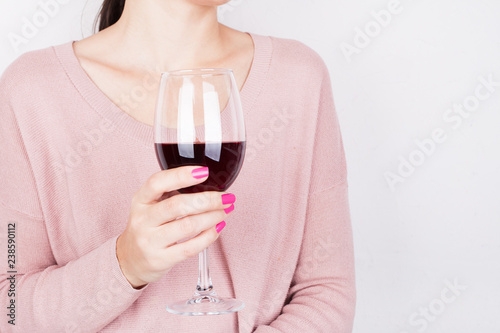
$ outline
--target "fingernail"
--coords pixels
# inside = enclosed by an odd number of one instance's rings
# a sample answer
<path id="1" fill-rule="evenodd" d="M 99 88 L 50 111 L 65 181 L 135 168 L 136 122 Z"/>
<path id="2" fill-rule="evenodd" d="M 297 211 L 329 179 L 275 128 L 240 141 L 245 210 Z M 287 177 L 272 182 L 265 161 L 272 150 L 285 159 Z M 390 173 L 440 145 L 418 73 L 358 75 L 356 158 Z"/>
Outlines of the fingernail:
<path id="1" fill-rule="evenodd" d="M 192 170 L 192 176 L 196 179 L 201 179 L 207 177 L 209 174 L 208 167 L 201 167 L 203 168 L 199 168 Z"/>
<path id="2" fill-rule="evenodd" d="M 228 193 L 221 196 L 222 200 L 222 202 L 224 205 L 227 204 L 231 204 L 235 202 L 235 195 L 231 193 Z"/>
<path id="3" fill-rule="evenodd" d="M 226 225 L 225 221 L 223 221 L 221 222 L 216 225 L 216 229 L 217 233 L 220 233 L 222 230 Z"/>
<path id="4" fill-rule="evenodd" d="M 231 206 L 225 209 L 224 210 L 226 214 L 228 214 L 234 210 L 234 204 L 231 204 Z"/>

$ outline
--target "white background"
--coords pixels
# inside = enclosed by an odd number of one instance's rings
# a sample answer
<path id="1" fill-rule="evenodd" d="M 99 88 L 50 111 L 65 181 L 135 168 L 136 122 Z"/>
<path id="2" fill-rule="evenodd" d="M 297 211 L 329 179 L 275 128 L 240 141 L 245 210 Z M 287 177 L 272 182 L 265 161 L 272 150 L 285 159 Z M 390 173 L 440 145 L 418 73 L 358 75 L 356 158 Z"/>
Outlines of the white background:
<path id="1" fill-rule="evenodd" d="M 319 52 L 329 67 L 348 160 L 352 219 L 355 241 L 358 299 L 354 332 L 382 333 L 425 332 L 481 333 L 500 332 L 500 134 L 500 85 L 456 128 L 443 118 L 454 103 L 473 102 L 479 75 L 500 82 L 500 0 L 402 0 L 390 22 L 380 29 L 371 13 L 388 8 L 390 0 L 308 0 L 235 0 L 221 9 L 221 20 L 232 27 L 261 34 L 297 39 Z M 9 39 L 9 34 L 22 34 L 23 17 L 33 22 L 39 0 L 8 1 L 0 2 L 0 72 L 22 52 L 79 39 L 89 34 L 99 0 L 69 1 L 16 51 Z M 385 176 L 388 171 L 397 174 L 402 157 L 407 160 L 411 157 L 420 164 L 391 188 Z M 419 152 L 415 140 L 427 140 L 439 127 L 447 137 L 428 155 Z M 370 28 L 369 46 L 361 45 L 356 30 Z M 359 52 L 347 57 L 340 49 L 347 44 L 357 48 Z M 466 286 L 466 290 L 449 290 L 448 283 Z M 429 308 L 427 318 L 421 312 Z"/>

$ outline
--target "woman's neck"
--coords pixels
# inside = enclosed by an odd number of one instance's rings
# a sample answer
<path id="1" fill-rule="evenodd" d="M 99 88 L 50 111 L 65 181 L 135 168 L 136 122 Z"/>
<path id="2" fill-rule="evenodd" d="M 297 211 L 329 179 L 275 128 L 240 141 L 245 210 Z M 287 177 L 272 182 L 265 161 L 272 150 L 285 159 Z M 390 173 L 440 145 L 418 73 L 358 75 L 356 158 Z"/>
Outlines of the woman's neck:
<path id="1" fill-rule="evenodd" d="M 134 59 L 135 65 L 151 68 L 152 64 L 160 70 L 169 70 L 195 67 L 200 64 L 206 63 L 219 58 L 223 49 L 223 39 L 222 27 L 217 20 L 217 8 L 213 6 L 203 6 L 191 4 L 182 0 L 127 0 L 121 19 L 114 25 L 108 29 L 107 33 L 114 35 L 120 49 L 127 50 L 127 58 Z"/>

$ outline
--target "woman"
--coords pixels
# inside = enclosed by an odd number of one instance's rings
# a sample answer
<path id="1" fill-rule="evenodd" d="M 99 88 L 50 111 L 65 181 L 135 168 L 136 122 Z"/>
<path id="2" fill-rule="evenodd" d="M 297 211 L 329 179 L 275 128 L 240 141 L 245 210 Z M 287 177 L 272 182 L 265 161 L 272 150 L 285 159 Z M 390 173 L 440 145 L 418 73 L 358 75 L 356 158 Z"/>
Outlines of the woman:
<path id="1" fill-rule="evenodd" d="M 2 179 L 0 205 L 3 227 L 14 224 L 16 240 L 15 326 L 2 319 L 0 332 L 351 332 L 355 300 L 352 238 L 347 197 L 346 169 L 341 134 L 334 108 L 328 70 L 317 54 L 299 42 L 239 32 L 217 23 L 217 7 L 225 0 L 105 0 L 100 18 L 100 32 L 86 39 L 24 54 L 5 71 L 0 82 L 2 159 Z M 206 170 L 191 166 L 160 172 L 153 148 L 153 114 L 160 71 L 204 67 L 233 69 L 241 92 L 247 130 L 247 158 L 230 193 L 208 192 L 163 198 L 162 194 L 205 181 Z M 244 300 L 245 308 L 236 314 L 190 317 L 166 313 L 164 304 L 190 296 L 197 271 L 197 254 L 210 244 L 212 275 L 218 294 Z M 10 305 L 10 274 L 1 278 L 1 297 L 4 309 Z M 206 198 L 204 206 L 181 213 L 180 207 L 200 199 Z M 202 232 L 183 244 L 174 242 Z"/>

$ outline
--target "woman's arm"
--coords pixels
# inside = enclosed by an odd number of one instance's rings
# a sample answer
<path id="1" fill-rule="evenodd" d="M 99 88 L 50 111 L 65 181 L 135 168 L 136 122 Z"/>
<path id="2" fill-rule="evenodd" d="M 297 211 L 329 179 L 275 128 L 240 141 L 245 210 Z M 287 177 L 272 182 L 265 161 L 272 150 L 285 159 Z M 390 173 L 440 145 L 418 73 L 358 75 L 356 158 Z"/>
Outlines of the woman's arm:
<path id="1" fill-rule="evenodd" d="M 323 63 L 323 77 L 311 166 L 311 176 L 307 212 L 300 255 L 288 295 L 286 304 L 278 318 L 268 325 L 256 327 L 255 333 L 278 332 L 345 333 L 352 332 L 356 296 L 355 286 L 353 241 L 349 209 L 346 163 L 341 134 L 335 110 L 328 71 Z"/>
<path id="2" fill-rule="evenodd" d="M 0 173 L 2 180 L 0 188 L 0 245 L 2 260 L 0 260 L 0 296 L 2 312 L 0 323 L 0 332 L 88 332 L 97 331 L 112 321 L 133 303 L 143 291 L 132 288 L 121 272 L 116 256 L 116 236 L 97 248 L 83 256 L 62 266 L 58 264 L 53 256 L 38 198 L 37 186 L 31 169 L 30 163 L 14 113 L 9 105 L 9 99 L 5 92 L 6 84 L 0 84 L 0 140 L 1 144 Z M 7 256 L 8 244 L 11 250 L 10 263 Z M 13 241 L 8 242 L 9 233 L 16 237 L 10 236 Z"/>
<path id="3" fill-rule="evenodd" d="M 7 266 L 6 254 L 2 261 L 0 279 L 0 296 L 4 313 L 12 313 L 11 317 L 3 315 L 0 324 L 0 332 L 96 332 L 111 322 L 130 306 L 138 297 L 144 288 L 140 290 L 133 289 L 122 274 L 115 255 L 116 236 L 109 240 L 94 250 L 81 257 L 62 266 L 55 264 L 52 255 L 43 222 L 7 208 L 2 205 L 0 211 L 2 226 L 2 249 L 7 250 L 6 230 L 9 224 L 15 224 L 16 236 L 16 259 L 14 267 L 16 274 L 5 273 L 12 270 Z M 9 305 L 12 309 L 8 310 Z"/>
<path id="4" fill-rule="evenodd" d="M 310 196 L 310 203 L 307 214 L 308 218 L 305 229 L 301 252 L 299 260 L 288 296 L 289 302 L 283 308 L 279 317 L 268 326 L 260 326 L 253 332 L 258 333 L 275 332 L 347 333 L 352 331 L 355 303 L 355 292 L 352 236 L 348 209 L 347 192 L 347 183 L 343 182 L 332 188 L 321 191 Z"/>

